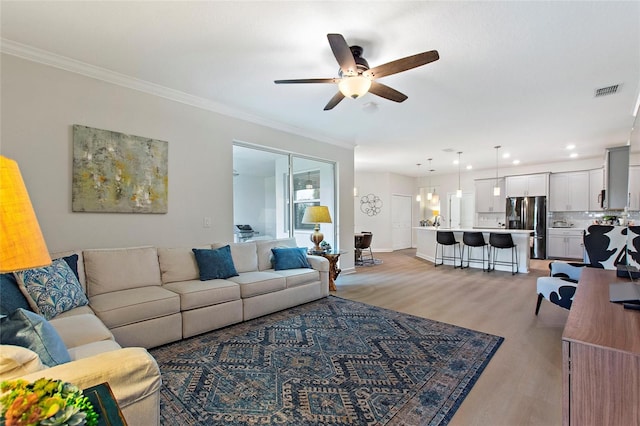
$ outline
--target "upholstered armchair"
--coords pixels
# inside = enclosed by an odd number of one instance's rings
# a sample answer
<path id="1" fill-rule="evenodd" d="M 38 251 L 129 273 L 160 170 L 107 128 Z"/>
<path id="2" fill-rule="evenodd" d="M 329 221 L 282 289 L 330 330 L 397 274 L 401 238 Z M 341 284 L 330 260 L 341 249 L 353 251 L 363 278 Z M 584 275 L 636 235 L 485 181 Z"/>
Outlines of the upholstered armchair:
<path id="1" fill-rule="evenodd" d="M 550 277 L 541 277 L 537 279 L 537 291 L 538 297 L 535 312 L 537 316 L 539 311 L 542 300 L 545 299 L 565 309 L 570 309 L 576 290 L 579 279 L 583 269 L 586 265 L 581 263 L 554 261 L 549 264 L 550 272 Z"/>

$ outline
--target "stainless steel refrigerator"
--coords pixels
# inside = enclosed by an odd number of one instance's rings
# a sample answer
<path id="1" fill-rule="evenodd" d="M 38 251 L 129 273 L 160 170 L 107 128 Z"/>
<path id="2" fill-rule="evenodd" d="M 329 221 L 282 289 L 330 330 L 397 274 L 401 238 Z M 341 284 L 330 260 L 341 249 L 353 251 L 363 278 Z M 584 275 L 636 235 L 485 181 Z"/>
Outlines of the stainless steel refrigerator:
<path id="1" fill-rule="evenodd" d="M 508 229 L 531 229 L 533 231 L 530 237 L 530 248 L 531 252 L 530 257 L 534 259 L 546 259 L 546 197 L 542 196 L 534 197 L 512 197 L 506 198 L 506 224 Z"/>

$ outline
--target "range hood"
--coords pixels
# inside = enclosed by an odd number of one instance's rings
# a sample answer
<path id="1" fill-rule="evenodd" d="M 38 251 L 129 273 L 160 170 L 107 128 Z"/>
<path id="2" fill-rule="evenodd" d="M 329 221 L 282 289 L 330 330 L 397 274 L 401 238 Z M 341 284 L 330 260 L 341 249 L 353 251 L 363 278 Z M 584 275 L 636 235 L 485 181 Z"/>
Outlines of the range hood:
<path id="1" fill-rule="evenodd" d="M 629 161 L 630 148 L 629 144 L 624 146 L 607 148 L 605 152 L 604 177 L 604 189 L 601 199 L 603 209 L 612 210 L 622 210 L 627 206 L 628 200 Z"/>

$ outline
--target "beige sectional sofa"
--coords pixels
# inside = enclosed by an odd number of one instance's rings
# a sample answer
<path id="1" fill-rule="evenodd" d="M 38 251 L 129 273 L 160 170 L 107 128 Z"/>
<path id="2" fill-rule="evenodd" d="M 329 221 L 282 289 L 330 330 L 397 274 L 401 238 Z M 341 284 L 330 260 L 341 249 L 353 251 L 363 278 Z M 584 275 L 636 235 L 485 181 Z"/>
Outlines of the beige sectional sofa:
<path id="1" fill-rule="evenodd" d="M 18 347 L 0 346 L 0 381 L 18 377 L 31 380 L 43 377 L 64 379 L 83 388 L 108 381 L 129 424 L 159 424 L 159 394 L 161 379 L 157 364 L 146 349 L 175 341 L 328 296 L 329 263 L 321 256 L 307 256 L 311 268 L 298 268 L 275 271 L 272 266 L 272 247 L 296 247 L 294 238 L 229 244 L 234 265 L 238 275 L 226 279 L 200 280 L 198 265 L 191 247 L 177 248 L 140 247 L 111 249 L 92 249 L 52 254 L 53 258 L 78 254 L 78 278 L 89 299 L 89 305 L 74 308 L 57 316 L 49 321 L 59 333 L 73 361 L 48 368 Z M 198 248 L 222 248 L 227 243 L 216 243 Z"/>

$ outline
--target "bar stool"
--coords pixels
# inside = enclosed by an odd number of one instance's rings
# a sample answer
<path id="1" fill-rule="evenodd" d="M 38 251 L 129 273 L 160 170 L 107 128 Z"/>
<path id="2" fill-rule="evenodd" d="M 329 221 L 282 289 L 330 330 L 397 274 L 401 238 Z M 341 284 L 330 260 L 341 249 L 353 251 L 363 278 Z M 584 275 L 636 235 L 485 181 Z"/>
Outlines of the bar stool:
<path id="1" fill-rule="evenodd" d="M 463 233 L 463 242 L 464 246 L 463 251 L 463 256 L 461 264 L 461 269 L 468 268 L 470 262 L 479 263 L 477 262 L 482 262 L 483 271 L 489 272 L 491 264 L 490 251 L 488 245 L 485 240 L 482 232 L 472 232 L 468 231 Z M 478 248 L 482 247 L 482 258 L 471 258 L 472 248 Z M 467 256 L 467 266 L 462 266 L 464 259 L 464 248 L 466 248 Z M 485 249 L 487 254 L 486 258 L 487 266 L 485 270 Z"/>
<path id="2" fill-rule="evenodd" d="M 436 246 L 434 262 L 434 266 L 436 267 L 444 264 L 444 260 L 453 260 L 454 269 L 462 266 L 462 249 L 459 242 L 455 238 L 454 233 L 450 231 L 436 231 Z M 444 256 L 444 246 L 453 246 L 453 256 Z M 455 247 L 457 244 L 460 255 L 460 265 L 456 267 L 456 252 Z M 440 258 L 442 263 L 437 263 L 438 255 L 438 247 L 442 245 Z"/>
<path id="3" fill-rule="evenodd" d="M 490 233 L 489 239 L 489 243 L 492 250 L 490 254 L 492 259 L 492 270 L 495 270 L 495 264 L 507 265 L 511 265 L 512 275 L 514 275 L 519 272 L 517 246 L 513 241 L 511 234 L 507 233 Z M 496 249 L 511 249 L 511 262 L 505 261 L 497 261 L 497 256 Z M 514 260 L 514 252 L 515 254 L 515 263 Z M 514 265 L 515 267 L 515 273 L 514 270 Z"/>

